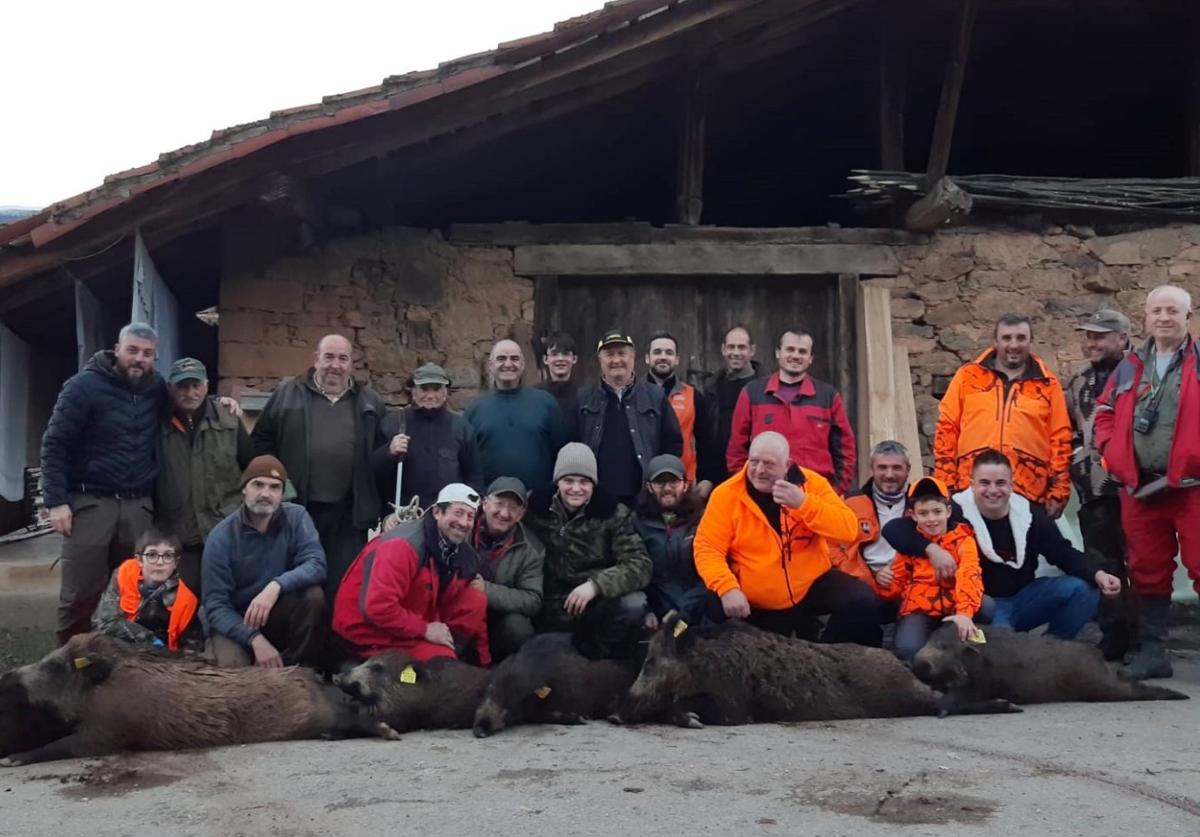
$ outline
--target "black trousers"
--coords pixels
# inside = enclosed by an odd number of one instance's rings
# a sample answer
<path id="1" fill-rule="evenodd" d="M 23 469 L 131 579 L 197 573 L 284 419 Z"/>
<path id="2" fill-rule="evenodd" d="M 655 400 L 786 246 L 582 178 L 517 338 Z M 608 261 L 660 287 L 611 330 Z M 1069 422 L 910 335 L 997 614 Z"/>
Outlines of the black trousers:
<path id="1" fill-rule="evenodd" d="M 367 542 L 367 532 L 353 527 L 353 508 L 352 499 L 339 503 L 330 504 L 311 502 L 306 507 L 317 530 L 320 542 L 326 555 L 327 572 L 325 586 L 326 600 L 332 604 L 343 576 Z"/>
<path id="2" fill-rule="evenodd" d="M 322 588 L 314 585 L 294 594 L 281 594 L 273 607 L 261 632 L 279 652 L 284 665 L 301 665 L 324 669 L 327 663 L 326 650 L 328 618 L 326 614 L 325 597 Z M 215 633 L 212 637 L 212 653 L 220 667 L 233 667 L 252 665 L 254 660 L 250 651 L 224 636 Z"/>
<path id="3" fill-rule="evenodd" d="M 813 627 L 819 616 L 830 616 L 820 640 L 827 643 L 849 642 L 869 646 L 880 647 L 882 639 L 881 621 L 886 610 L 882 602 L 870 587 L 862 581 L 832 568 L 815 580 L 800 603 L 784 610 L 753 610 L 747 621 L 761 629 L 786 636 L 812 637 Z"/>
<path id="4" fill-rule="evenodd" d="M 1101 597 L 1097 613 L 1097 621 L 1104 637 L 1105 644 L 1113 647 L 1106 650 L 1106 656 L 1114 658 L 1130 648 L 1136 636 L 1136 610 L 1128 580 L 1126 543 L 1121 523 L 1120 497 L 1115 496 L 1093 499 L 1081 505 L 1078 514 L 1085 554 L 1094 569 L 1107 572 L 1121 579 L 1123 584 L 1122 595 L 1113 598 Z"/>

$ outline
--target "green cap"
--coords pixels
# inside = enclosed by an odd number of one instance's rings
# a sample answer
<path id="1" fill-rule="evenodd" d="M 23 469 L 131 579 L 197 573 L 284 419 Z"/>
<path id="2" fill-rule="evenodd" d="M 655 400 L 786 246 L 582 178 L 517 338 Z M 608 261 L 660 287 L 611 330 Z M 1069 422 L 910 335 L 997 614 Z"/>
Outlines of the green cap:
<path id="1" fill-rule="evenodd" d="M 199 381 L 207 381 L 208 377 L 205 365 L 195 358 L 185 357 L 177 360 L 170 366 L 167 379 L 169 384 L 175 384 L 190 380 Z"/>
<path id="2" fill-rule="evenodd" d="M 620 344 L 634 346 L 633 339 L 623 331 L 617 328 L 607 330 L 597 343 L 597 353 L 607 346 Z"/>
<path id="3" fill-rule="evenodd" d="M 415 370 L 413 377 L 413 382 L 415 386 L 434 384 L 449 386 L 451 382 L 445 370 L 439 365 L 432 363 L 426 363 Z"/>

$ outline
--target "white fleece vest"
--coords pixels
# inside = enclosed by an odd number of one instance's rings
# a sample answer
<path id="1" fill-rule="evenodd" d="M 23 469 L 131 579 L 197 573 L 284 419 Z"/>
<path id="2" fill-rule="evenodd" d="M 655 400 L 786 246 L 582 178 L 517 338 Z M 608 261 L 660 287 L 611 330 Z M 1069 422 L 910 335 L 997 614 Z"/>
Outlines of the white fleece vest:
<path id="1" fill-rule="evenodd" d="M 975 532 L 975 537 L 981 554 L 994 563 L 1010 565 L 996 553 L 990 533 L 974 499 L 973 493 L 969 488 L 953 496 L 963 510 L 964 516 Z M 1029 530 L 1032 524 L 1032 512 L 1029 500 L 1013 492 L 1010 498 L 1008 520 L 1013 532 L 1016 550 L 1015 568 L 1022 568 L 1026 557 L 1026 544 Z"/>

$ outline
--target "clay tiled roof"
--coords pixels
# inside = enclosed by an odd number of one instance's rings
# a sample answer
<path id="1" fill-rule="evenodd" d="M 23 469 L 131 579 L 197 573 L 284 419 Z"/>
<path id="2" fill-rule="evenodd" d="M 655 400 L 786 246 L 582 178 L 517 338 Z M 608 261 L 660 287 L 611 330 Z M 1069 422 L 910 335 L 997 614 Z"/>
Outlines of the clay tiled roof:
<path id="1" fill-rule="evenodd" d="M 214 131 L 208 140 L 164 153 L 154 162 L 107 176 L 98 187 L 53 204 L 28 218 L 0 227 L 0 260 L 6 248 L 42 247 L 82 225 L 140 195 L 173 184 L 230 161 L 251 155 L 289 138 L 343 125 L 401 109 L 496 77 L 562 53 L 598 37 L 678 7 L 696 4 L 703 0 L 614 0 L 599 10 L 557 23 L 551 31 L 499 45 L 496 49 L 444 62 L 436 68 L 387 77 L 379 85 L 324 97 L 321 102 L 272 112 L 266 119 Z"/>

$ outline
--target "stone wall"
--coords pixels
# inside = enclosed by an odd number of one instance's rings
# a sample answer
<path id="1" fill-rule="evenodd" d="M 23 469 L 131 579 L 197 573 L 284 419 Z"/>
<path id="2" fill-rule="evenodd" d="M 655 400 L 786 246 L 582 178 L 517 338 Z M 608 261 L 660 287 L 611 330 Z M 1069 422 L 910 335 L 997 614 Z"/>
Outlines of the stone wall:
<path id="1" fill-rule="evenodd" d="M 461 409 L 485 384 L 484 360 L 495 338 L 512 337 L 528 348 L 534 319 L 533 282 L 513 274 L 513 250 L 507 247 L 451 245 L 431 231 L 395 229 L 332 241 L 316 252 L 279 261 L 259 274 L 235 273 L 221 282 L 219 367 L 222 393 L 272 389 L 281 377 L 299 374 L 311 365 L 313 347 L 321 336 L 335 330 L 353 340 L 358 371 L 394 405 L 406 402 L 405 381 L 417 365 L 431 360 L 447 367 L 455 388 L 452 403 Z M 908 350 L 925 455 L 936 421 L 938 402 L 956 369 L 990 344 L 993 322 L 1005 312 L 1024 313 L 1034 320 L 1036 350 L 1059 375 L 1068 376 L 1082 364 L 1081 339 L 1074 326 L 1100 307 L 1116 307 L 1130 316 L 1139 335 L 1145 294 L 1151 287 L 1168 282 L 1180 284 L 1200 299 L 1200 226 L 1177 225 L 1115 235 L 1098 235 L 1087 227 L 1050 227 L 1038 233 L 1004 228 L 959 229 L 937 234 L 926 243 L 893 246 L 902 269 L 898 276 L 867 280 L 892 288 L 893 336 Z M 770 363 L 770 347 L 760 346 L 760 358 Z"/>
<path id="2" fill-rule="evenodd" d="M 993 321 L 1006 312 L 1025 314 L 1034 321 L 1035 350 L 1059 376 L 1068 377 L 1083 364 L 1081 335 L 1073 327 L 1100 307 L 1118 308 L 1132 319 L 1136 340 L 1142 334 L 1142 311 L 1147 290 L 1168 282 L 1181 285 L 1200 300 L 1200 226 L 1178 225 L 1102 237 L 1088 227 L 1049 227 L 1040 233 L 992 228 L 941 232 L 926 244 L 895 247 L 902 266 L 899 276 L 868 280 L 892 288 L 893 335 L 908 350 L 925 455 L 936 423 L 938 403 L 956 369 L 991 344 Z"/>
<path id="3" fill-rule="evenodd" d="M 461 408 L 484 384 L 485 357 L 495 339 L 512 336 L 528 346 L 533 320 L 533 282 L 513 275 L 511 248 L 451 247 L 437 233 L 392 227 L 379 233 L 334 240 L 315 252 L 278 261 L 259 275 L 237 274 L 222 278 L 219 323 L 221 391 L 225 393 L 273 389 L 280 378 L 301 374 L 311 365 L 316 342 L 324 335 L 336 331 L 352 340 L 357 372 L 394 405 L 408 401 L 404 383 L 418 365 L 430 361 L 445 365 L 455 388 L 453 403 Z"/>

